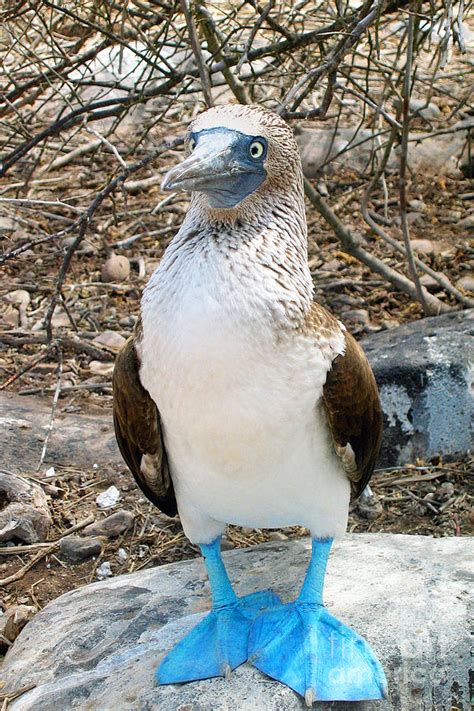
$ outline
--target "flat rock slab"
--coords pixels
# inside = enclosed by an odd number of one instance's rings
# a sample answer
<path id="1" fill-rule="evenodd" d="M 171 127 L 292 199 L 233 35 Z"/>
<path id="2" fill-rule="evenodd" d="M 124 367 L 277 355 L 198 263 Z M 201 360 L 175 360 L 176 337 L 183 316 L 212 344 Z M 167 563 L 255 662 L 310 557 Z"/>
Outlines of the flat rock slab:
<path id="1" fill-rule="evenodd" d="M 67 593 L 48 605 L 26 626 L 8 653 L 0 673 L 3 694 L 34 684 L 35 688 L 10 703 L 10 711 L 57 711 L 62 708 L 101 711 L 291 711 L 304 708 L 302 700 L 285 686 L 271 680 L 246 663 L 226 681 L 222 678 L 181 685 L 155 686 L 154 672 L 162 657 L 179 638 L 201 619 L 209 605 L 209 591 L 202 561 L 197 559 L 121 576 Z M 328 567 L 326 598 L 329 610 L 365 636 L 379 655 L 388 676 L 390 699 L 380 702 L 316 704 L 316 708 L 332 708 L 388 711 L 467 709 L 469 655 L 468 618 L 468 580 L 474 545 L 470 539 L 377 534 L 352 534 L 336 545 Z M 309 558 L 310 540 L 302 539 L 228 552 L 223 555 L 238 593 L 244 594 L 271 587 L 286 601 L 297 593 Z"/>
<path id="2" fill-rule="evenodd" d="M 384 433 L 378 466 L 395 466 L 415 461 L 419 457 L 425 459 L 438 455 L 455 457 L 464 455 L 472 448 L 474 416 L 474 309 L 424 319 L 367 337 L 360 342 L 372 366 L 379 387 L 384 417 Z"/>
<path id="3" fill-rule="evenodd" d="M 123 463 L 115 439 L 111 415 L 93 415 L 73 414 L 58 412 L 55 417 L 53 430 L 49 440 L 44 468 L 57 464 L 73 465 L 86 468 L 91 467 L 94 463 L 105 464 Z M 44 442 L 49 426 L 51 414 L 51 406 L 33 397 L 26 397 L 0 392 L 0 444 L 4 466 L 14 473 L 35 471 L 39 463 Z"/>

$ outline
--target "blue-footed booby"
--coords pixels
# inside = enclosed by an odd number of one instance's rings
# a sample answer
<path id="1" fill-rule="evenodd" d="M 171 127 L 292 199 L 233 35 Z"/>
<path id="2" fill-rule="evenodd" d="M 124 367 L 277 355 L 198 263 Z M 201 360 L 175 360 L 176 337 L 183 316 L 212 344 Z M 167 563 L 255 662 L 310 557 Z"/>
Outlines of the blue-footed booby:
<path id="1" fill-rule="evenodd" d="M 192 193 L 187 215 L 145 288 L 137 330 L 117 357 L 114 375 L 114 423 L 122 454 L 145 495 L 167 515 L 179 514 L 186 536 L 201 548 L 211 585 L 212 611 L 168 653 L 157 670 L 158 683 L 167 684 L 225 675 L 247 660 L 269 676 L 290 686 L 311 705 L 314 700 L 350 700 L 383 698 L 386 679 L 377 658 L 363 638 L 329 613 L 323 603 L 322 590 L 332 540 L 345 533 L 351 490 L 359 495 L 371 477 L 381 440 L 381 410 L 374 375 L 359 345 L 336 318 L 313 300 L 313 286 L 307 259 L 307 231 L 301 161 L 292 130 L 279 116 L 258 106 L 225 105 L 209 109 L 192 121 L 187 138 L 187 158 L 167 173 L 162 188 Z M 312 557 L 298 598 L 284 605 L 271 590 L 237 598 L 220 554 L 220 539 L 227 524 L 271 528 L 301 525 L 312 531 Z"/>

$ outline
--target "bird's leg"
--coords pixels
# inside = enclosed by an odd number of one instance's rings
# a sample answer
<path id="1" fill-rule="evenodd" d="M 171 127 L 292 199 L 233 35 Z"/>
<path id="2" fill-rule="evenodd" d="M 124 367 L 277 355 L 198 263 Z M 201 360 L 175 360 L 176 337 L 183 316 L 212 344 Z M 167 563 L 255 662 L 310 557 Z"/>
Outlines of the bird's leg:
<path id="1" fill-rule="evenodd" d="M 314 538 L 312 542 L 312 555 L 300 594 L 294 602 L 263 613 L 253 623 L 249 644 L 249 658 L 255 666 L 270 676 L 286 684 L 304 697 L 308 707 L 316 700 L 333 701 L 351 701 L 384 698 L 386 691 L 386 682 L 383 670 L 367 642 L 355 632 L 337 619 L 327 611 L 323 603 L 323 586 L 332 540 Z"/>
<path id="2" fill-rule="evenodd" d="M 248 659 L 248 640 L 252 622 L 258 614 L 270 607 L 280 604 L 278 597 L 271 591 L 259 592 L 239 598 L 232 587 L 220 553 L 220 536 L 213 543 L 200 546 L 205 563 L 210 583 L 212 599 L 212 608 L 208 615 L 181 640 L 175 646 L 162 661 L 157 671 L 157 679 L 160 684 L 175 683 L 228 675 L 231 671 Z"/>

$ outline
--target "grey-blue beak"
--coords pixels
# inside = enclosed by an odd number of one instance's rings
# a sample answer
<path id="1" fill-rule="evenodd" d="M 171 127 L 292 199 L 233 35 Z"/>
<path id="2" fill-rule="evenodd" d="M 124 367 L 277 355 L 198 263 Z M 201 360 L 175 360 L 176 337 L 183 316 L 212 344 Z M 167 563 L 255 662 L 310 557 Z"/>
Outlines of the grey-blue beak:
<path id="1" fill-rule="evenodd" d="M 206 191 L 206 188 L 215 184 L 216 180 L 227 178 L 240 172 L 238 164 L 232 158 L 232 141 L 229 136 L 219 137 L 214 135 L 201 138 L 193 153 L 181 163 L 170 169 L 164 178 L 161 187 L 165 190 L 200 191 Z"/>
<path id="2" fill-rule="evenodd" d="M 260 139 L 225 128 L 217 128 L 202 131 L 196 134 L 196 145 L 191 155 L 181 163 L 171 169 L 165 176 L 161 188 L 167 190 L 206 193 L 210 207 L 227 209 L 234 207 L 254 191 L 266 179 L 266 173 L 263 165 L 264 159 L 263 143 L 261 147 L 262 153 L 255 159 L 250 151 L 253 142 Z"/>

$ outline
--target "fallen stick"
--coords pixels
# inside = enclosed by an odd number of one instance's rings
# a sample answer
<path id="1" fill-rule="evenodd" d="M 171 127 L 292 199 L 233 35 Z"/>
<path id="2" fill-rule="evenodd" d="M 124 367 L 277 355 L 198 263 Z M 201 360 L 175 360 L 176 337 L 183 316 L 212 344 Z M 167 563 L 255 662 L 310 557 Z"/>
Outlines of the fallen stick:
<path id="1" fill-rule="evenodd" d="M 7 577 L 0 580 L 0 588 L 5 586 L 20 579 L 38 562 L 45 557 L 51 552 L 55 549 L 58 544 L 54 543 L 46 549 L 40 551 L 36 556 L 23 566 L 15 573 Z"/>
<path id="2" fill-rule="evenodd" d="M 64 394 L 66 393 L 84 390 L 89 391 L 103 391 L 112 389 L 112 382 L 106 382 L 102 383 L 85 383 L 74 385 L 61 387 L 61 393 Z M 52 393 L 56 391 L 56 388 L 52 387 L 38 387 L 36 388 L 32 388 L 21 390 L 17 393 L 22 396 L 33 395 L 43 393 Z"/>

